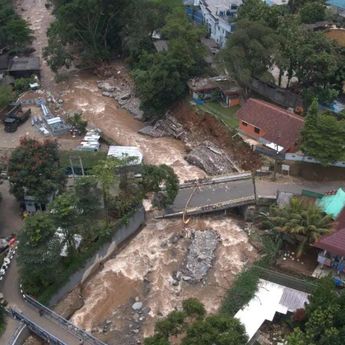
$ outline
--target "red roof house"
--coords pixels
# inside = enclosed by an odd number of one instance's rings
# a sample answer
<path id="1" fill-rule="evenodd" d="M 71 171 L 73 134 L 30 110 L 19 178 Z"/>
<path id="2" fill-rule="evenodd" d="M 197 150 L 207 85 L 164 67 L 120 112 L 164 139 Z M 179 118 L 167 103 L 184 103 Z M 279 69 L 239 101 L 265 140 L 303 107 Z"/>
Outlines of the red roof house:
<path id="1" fill-rule="evenodd" d="M 334 231 L 330 234 L 324 236 L 318 241 L 313 245 L 316 247 L 325 250 L 334 255 L 345 256 L 345 207 L 342 212 L 341 212 L 336 220 Z"/>
<path id="2" fill-rule="evenodd" d="M 304 125 L 304 121 L 303 117 L 297 115 L 285 109 L 259 99 L 249 98 L 237 113 L 238 118 L 240 123 L 239 128 L 243 133 L 258 140 L 267 144 L 272 143 L 281 146 L 283 152 L 295 152 L 297 149 L 300 133 L 300 132 Z"/>

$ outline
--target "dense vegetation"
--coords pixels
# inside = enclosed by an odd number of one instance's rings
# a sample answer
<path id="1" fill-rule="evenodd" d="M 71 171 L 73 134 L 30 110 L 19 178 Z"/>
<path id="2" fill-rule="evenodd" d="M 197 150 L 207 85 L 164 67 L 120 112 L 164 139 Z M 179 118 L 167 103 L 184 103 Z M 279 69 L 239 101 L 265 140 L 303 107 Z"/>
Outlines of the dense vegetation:
<path id="1" fill-rule="evenodd" d="M 304 345 L 308 344 L 317 345 L 341 345 L 345 343 L 345 324 L 344 313 L 343 313 L 345 305 L 345 294 L 335 290 L 333 282 L 328 279 L 324 279 L 320 283 L 318 287 L 311 296 L 309 300 L 310 302 L 306 308 L 305 313 L 298 313 L 300 314 L 298 318 L 294 317 L 295 323 L 295 327 L 293 333 L 287 337 L 287 345 Z M 298 310 L 295 314 L 299 312 Z"/>
<path id="2" fill-rule="evenodd" d="M 10 0 L 0 0 L 0 50 L 4 49 L 16 52 L 25 47 L 31 38 L 31 31 L 28 27 L 27 23 L 18 15 L 16 13 L 13 7 L 13 2 Z"/>
<path id="3" fill-rule="evenodd" d="M 190 77 L 201 74 L 205 66 L 203 58 L 203 48 L 199 40 L 204 34 L 203 27 L 197 27 L 188 21 L 183 9 L 182 2 L 174 0 L 167 1 L 159 0 L 104 1 L 92 0 L 73 0 L 69 1 L 55 0 L 56 7 L 55 12 L 56 20 L 48 30 L 49 44 L 45 51 L 45 55 L 51 68 L 56 72 L 63 66 L 70 67 L 73 58 L 77 57 L 81 64 L 94 65 L 100 61 L 112 58 L 118 54 L 122 54 L 127 58 L 132 70 L 138 93 L 142 101 L 142 107 L 148 116 L 162 116 L 167 108 L 186 92 L 186 82 Z M 153 33 L 167 41 L 168 51 L 155 51 Z"/>
<path id="4" fill-rule="evenodd" d="M 178 179 L 171 168 L 164 165 L 160 166 L 140 166 L 133 169 L 126 164 L 131 162 L 132 158 L 128 157 L 122 159 L 95 157 L 91 153 L 92 159 L 89 163 L 88 175 L 75 179 L 73 186 L 65 191 L 62 183 L 64 179 L 56 143 L 48 141 L 41 143 L 31 139 L 25 139 L 19 148 L 15 150 L 11 156 L 8 169 L 13 192 L 21 201 L 25 190 L 37 199 L 46 202 L 48 195 L 59 190 L 53 201 L 48 204 L 48 212 L 39 212 L 26 218 L 24 228 L 19 236 L 18 259 L 22 283 L 27 292 L 47 301 L 56 290 L 63 285 L 71 274 L 80 268 L 82 264 L 94 254 L 105 241 L 109 240 L 119 226 L 126 223 L 129 217 L 138 207 L 147 193 L 154 193 L 155 206 L 163 207 L 172 202 L 178 192 Z M 81 239 L 79 247 L 77 238 Z M 136 177 L 141 172 L 141 178 Z"/>
<path id="5" fill-rule="evenodd" d="M 247 343 L 247 337 L 244 328 L 237 319 L 225 315 L 219 314 L 207 316 L 204 306 L 196 299 L 193 298 L 183 301 L 182 311 L 173 311 L 164 318 L 156 322 L 154 335 L 145 339 L 144 342 L 145 345 L 168 345 L 172 344 L 185 345 L 208 345 L 212 344 L 227 345 L 243 345 Z"/>
<path id="6" fill-rule="evenodd" d="M 11 186 L 11 191 L 19 201 L 23 201 L 25 195 L 34 197 L 36 201 L 45 204 L 50 196 L 54 193 L 58 191 L 63 187 L 65 180 L 63 172 L 60 168 L 57 143 L 53 141 L 47 140 L 42 143 L 34 139 L 28 138 L 23 138 L 19 146 L 13 152 L 9 161 L 8 170 L 8 174 Z"/>
<path id="7" fill-rule="evenodd" d="M 296 91 L 303 95 L 305 106 L 309 106 L 313 97 L 318 97 L 320 102 L 329 102 L 336 98 L 342 87 L 341 82 L 345 77 L 345 50 L 329 39 L 321 32 L 314 31 L 307 28 L 303 23 L 312 23 L 326 18 L 326 8 L 324 0 L 289 1 L 289 6 L 270 6 L 260 0 L 248 0 L 239 8 L 237 30 L 231 35 L 223 56 L 225 64 L 242 86 L 246 87 L 253 77 L 274 81 L 268 70 L 276 65 L 280 69 L 279 84 L 284 74 L 287 79 L 287 85 L 290 85 L 292 77 L 297 77 L 297 83 L 294 87 Z M 332 19 L 330 14 L 328 19 Z"/>
<path id="8" fill-rule="evenodd" d="M 309 110 L 305 121 L 305 125 L 302 131 L 302 143 L 301 148 L 303 152 L 319 160 L 324 166 L 338 160 L 344 160 L 345 158 L 344 150 L 345 126 L 345 119 L 343 114 L 335 115 L 328 112 L 319 112 L 318 103 L 315 98 Z"/>
<path id="9" fill-rule="evenodd" d="M 286 241 L 297 244 L 297 257 L 300 257 L 303 253 L 307 245 L 314 243 L 317 240 L 323 235 L 329 233 L 333 222 L 332 218 L 325 214 L 320 208 L 313 204 L 307 204 L 296 198 L 291 198 L 290 203 L 283 207 L 276 205 L 271 206 L 268 212 L 262 212 L 260 215 L 260 224 L 262 228 L 270 231 L 271 235 L 275 242 Z"/>

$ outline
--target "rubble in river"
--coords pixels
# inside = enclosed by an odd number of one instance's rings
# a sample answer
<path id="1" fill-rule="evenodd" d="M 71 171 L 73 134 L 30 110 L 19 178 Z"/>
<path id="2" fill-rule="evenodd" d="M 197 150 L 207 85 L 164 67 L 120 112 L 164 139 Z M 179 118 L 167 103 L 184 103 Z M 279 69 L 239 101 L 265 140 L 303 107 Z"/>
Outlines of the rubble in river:
<path id="1" fill-rule="evenodd" d="M 219 240 L 220 241 L 218 233 L 213 230 L 208 229 L 203 231 L 193 231 L 191 235 L 192 239 L 191 243 L 188 250 L 188 255 L 187 255 L 185 268 L 183 271 L 184 275 L 182 277 L 183 280 L 197 283 L 201 281 L 206 277 L 208 272 L 212 265 L 215 255 L 215 251 L 218 245 Z"/>
<path id="2" fill-rule="evenodd" d="M 187 162 L 200 168 L 204 170 L 207 174 L 212 175 L 216 175 L 223 174 L 236 171 L 240 171 L 236 164 L 231 158 L 230 155 L 213 143 L 208 141 L 204 141 L 204 142 L 193 148 L 191 152 L 187 154 L 185 158 Z"/>
<path id="3" fill-rule="evenodd" d="M 140 99 L 135 96 L 134 89 L 131 83 L 127 82 L 123 80 L 120 83 L 116 82 L 114 78 L 110 78 L 104 81 L 98 81 L 97 84 L 98 88 L 102 91 L 102 95 L 106 97 L 113 97 L 118 103 L 121 107 L 127 110 L 135 116 L 136 118 L 141 119 L 143 115 L 143 111 L 140 108 Z"/>

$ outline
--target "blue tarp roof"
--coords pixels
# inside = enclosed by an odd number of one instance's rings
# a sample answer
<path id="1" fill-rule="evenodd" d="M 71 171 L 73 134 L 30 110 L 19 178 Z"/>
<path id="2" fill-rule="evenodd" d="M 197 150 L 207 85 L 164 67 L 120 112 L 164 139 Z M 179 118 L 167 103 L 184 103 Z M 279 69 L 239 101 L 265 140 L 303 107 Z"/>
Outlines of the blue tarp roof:
<path id="1" fill-rule="evenodd" d="M 323 196 L 317 203 L 320 208 L 326 213 L 335 219 L 338 216 L 345 206 L 345 193 L 342 188 L 339 188 L 336 194 Z"/>

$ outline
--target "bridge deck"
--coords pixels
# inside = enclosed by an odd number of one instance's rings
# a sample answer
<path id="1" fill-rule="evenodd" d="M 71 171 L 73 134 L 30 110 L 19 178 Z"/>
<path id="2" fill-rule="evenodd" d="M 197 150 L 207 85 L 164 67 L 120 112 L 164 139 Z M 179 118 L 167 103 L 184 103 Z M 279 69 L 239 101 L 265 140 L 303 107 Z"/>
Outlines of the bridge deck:
<path id="1" fill-rule="evenodd" d="M 211 184 L 202 185 L 185 188 L 180 189 L 173 204 L 166 209 L 164 217 L 167 217 L 182 214 L 186 210 L 187 214 L 193 214 L 209 212 L 216 210 L 228 208 L 236 206 L 248 204 L 254 202 L 255 199 L 253 179 L 249 178 L 237 180 L 233 180 Z"/>

